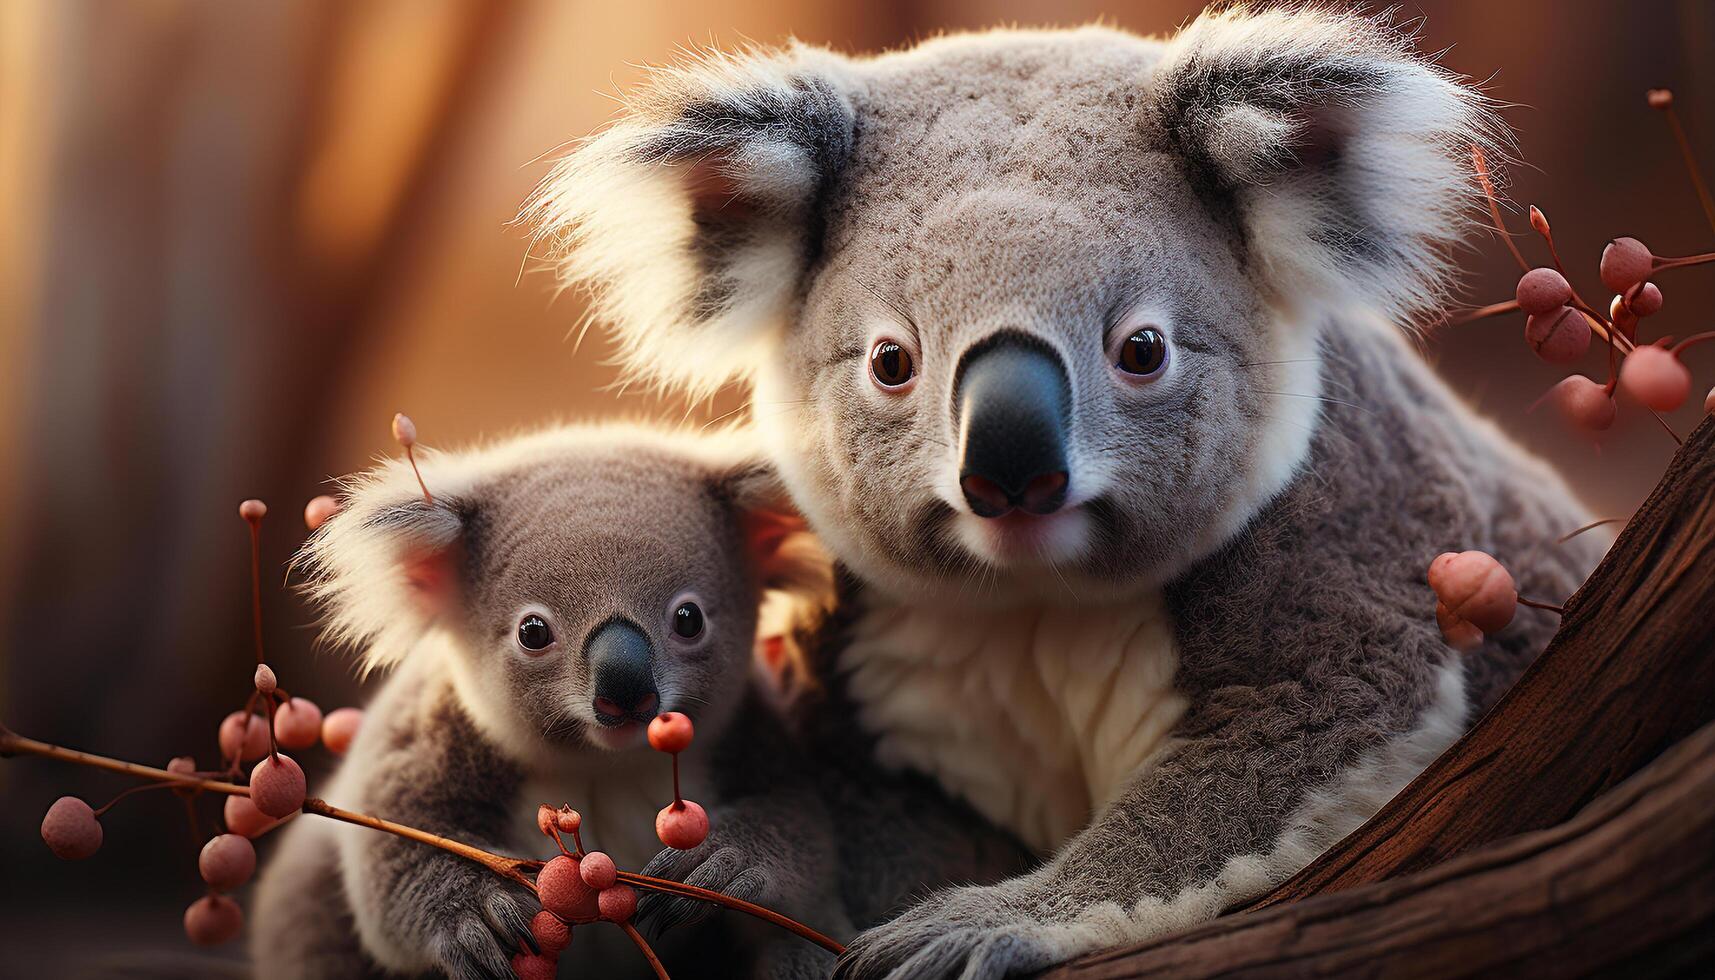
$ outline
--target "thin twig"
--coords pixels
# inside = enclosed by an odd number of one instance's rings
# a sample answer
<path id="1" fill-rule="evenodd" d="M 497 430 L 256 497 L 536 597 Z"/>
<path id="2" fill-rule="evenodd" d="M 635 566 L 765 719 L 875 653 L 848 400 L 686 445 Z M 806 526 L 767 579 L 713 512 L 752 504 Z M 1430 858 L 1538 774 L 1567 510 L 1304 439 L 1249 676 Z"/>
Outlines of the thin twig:
<path id="1" fill-rule="evenodd" d="M 648 942 L 629 921 L 617 923 L 632 941 L 648 962 L 659 980 L 670 980 L 668 973 Z"/>

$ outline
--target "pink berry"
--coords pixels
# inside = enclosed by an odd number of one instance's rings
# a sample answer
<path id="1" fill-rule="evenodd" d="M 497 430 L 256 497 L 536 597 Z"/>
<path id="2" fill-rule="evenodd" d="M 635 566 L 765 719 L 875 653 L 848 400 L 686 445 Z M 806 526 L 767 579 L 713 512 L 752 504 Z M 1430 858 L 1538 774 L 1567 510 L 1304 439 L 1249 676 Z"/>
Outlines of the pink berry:
<path id="1" fill-rule="evenodd" d="M 1582 375 L 1571 375 L 1558 383 L 1549 391 L 1549 397 L 1561 413 L 1574 427 L 1590 432 L 1606 430 L 1613 424 L 1616 416 L 1616 405 L 1605 387 Z"/>
<path id="2" fill-rule="evenodd" d="M 512 969 L 520 980 L 554 980 L 557 975 L 557 962 L 551 957 L 521 952 L 513 955 L 511 962 Z"/>
<path id="3" fill-rule="evenodd" d="M 223 807 L 223 817 L 227 830 L 231 833 L 252 839 L 256 838 L 278 825 L 280 821 L 266 816 L 257 809 L 250 797 L 241 795 L 229 795 Z"/>
<path id="4" fill-rule="evenodd" d="M 603 852 L 592 851 L 585 854 L 580 863 L 580 875 L 583 881 L 592 888 L 605 889 L 613 886 L 617 879 L 617 868 L 612 858 Z"/>
<path id="5" fill-rule="evenodd" d="M 570 922 L 577 923 L 595 921 L 599 914 L 596 890 L 589 887 L 581 878 L 579 859 L 561 854 L 547 863 L 538 875 L 537 884 L 539 897 L 543 908 Z"/>
<path id="6" fill-rule="evenodd" d="M 571 945 L 573 934 L 572 927 L 550 911 L 544 909 L 537 912 L 530 922 L 531 931 L 544 955 L 557 956 Z"/>
<path id="7" fill-rule="evenodd" d="M 242 910 L 231 898 L 223 895 L 210 894 L 199 899 L 186 909 L 183 921 L 186 934 L 194 944 L 201 946 L 220 945 L 237 937 L 242 930 L 244 921 Z"/>
<path id="8" fill-rule="evenodd" d="M 629 885 L 617 884 L 601 890 L 598 896 L 598 906 L 601 920 L 618 923 L 628 921 L 635 913 L 638 902 L 636 892 Z"/>
<path id="9" fill-rule="evenodd" d="M 1646 99 L 1649 108 L 1664 109 L 1673 106 L 1673 92 L 1669 89 L 1661 88 L 1647 90 Z"/>
<path id="10" fill-rule="evenodd" d="M 1637 348 L 1626 357 L 1620 368 L 1619 388 L 1642 404 L 1658 412 L 1673 411 L 1685 402 L 1690 393 L 1691 373 L 1670 350 L 1657 346 L 1644 346 Z"/>
<path id="11" fill-rule="evenodd" d="M 1517 285 L 1515 295 L 1520 309 L 1527 314 L 1543 314 L 1570 303 L 1573 291 L 1566 279 L 1555 268 L 1539 267 L 1530 270 L 1523 275 Z"/>
<path id="12" fill-rule="evenodd" d="M 1483 641 L 1483 633 L 1472 624 L 1453 615 L 1441 601 L 1436 604 L 1437 622 L 1448 645 L 1461 652 L 1471 652 L 1479 648 Z"/>
<path id="13" fill-rule="evenodd" d="M 1599 269 L 1600 278 L 1606 287 L 1615 294 L 1623 294 L 1633 286 L 1645 280 L 1652 271 L 1652 255 L 1649 249 L 1637 238 L 1623 237 L 1612 241 L 1605 247 L 1600 260 Z"/>
<path id="14" fill-rule="evenodd" d="M 310 531 L 317 531 L 324 523 L 341 511 L 341 506 L 337 498 L 329 495 L 320 495 L 307 502 L 304 511 L 304 518 L 306 526 Z"/>
<path id="15" fill-rule="evenodd" d="M 397 413 L 392 420 L 392 433 L 394 437 L 403 447 L 409 448 L 415 445 L 417 437 L 417 430 L 412 420 L 402 413 Z"/>
<path id="16" fill-rule="evenodd" d="M 1503 629 L 1511 620 L 1517 607 L 1517 593 L 1513 578 L 1493 556 L 1475 550 L 1458 553 L 1444 553 L 1433 561 L 1428 572 L 1428 580 L 1450 617 L 1465 621 L 1485 633 L 1493 633 Z"/>
<path id="17" fill-rule="evenodd" d="M 273 670 L 267 664 L 259 664 L 256 668 L 254 675 L 254 684 L 257 691 L 265 695 L 271 694 L 277 689 L 277 678 Z"/>
<path id="18" fill-rule="evenodd" d="M 1625 306 L 1637 317 L 1648 317 L 1659 313 L 1664 304 L 1663 294 L 1656 284 L 1647 281 L 1633 287 L 1625 296 Z"/>
<path id="19" fill-rule="evenodd" d="M 262 814 L 281 820 L 300 810 L 305 800 L 307 788 L 304 773 L 294 760 L 282 753 L 265 758 L 253 768 L 250 778 L 251 800 Z"/>
<path id="20" fill-rule="evenodd" d="M 41 824 L 41 835 L 48 848 L 58 857 L 65 860 L 83 860 L 95 854 L 103 841 L 103 829 L 92 808 L 81 799 L 65 795 L 51 805 Z"/>
<path id="21" fill-rule="evenodd" d="M 648 726 L 648 739 L 651 747 L 660 752 L 675 754 L 686 750 L 691 744 L 694 734 L 694 727 L 689 717 L 679 712 L 666 712 L 653 719 Z"/>
<path id="22" fill-rule="evenodd" d="M 703 807 L 691 801 L 684 800 L 666 806 L 658 812 L 655 823 L 658 838 L 665 846 L 680 850 L 689 850 L 701 844 L 706 837 L 709 829 L 709 821 Z"/>
<path id="23" fill-rule="evenodd" d="M 555 809 L 543 803 L 538 807 L 537 818 L 538 831 L 545 836 L 552 837 L 557 826 Z"/>
<path id="24" fill-rule="evenodd" d="M 258 715 L 241 711 L 229 714 L 221 724 L 218 737 L 219 746 L 223 760 L 238 759 L 248 761 L 266 755 L 269 749 L 267 720 Z"/>
<path id="25" fill-rule="evenodd" d="M 167 772 L 183 775 L 193 775 L 196 771 L 196 764 L 194 758 L 187 756 L 178 756 L 169 761 L 166 767 Z"/>
<path id="26" fill-rule="evenodd" d="M 1527 342 L 1540 358 L 1550 363 L 1567 363 L 1581 357 L 1590 346 L 1591 330 L 1583 315 L 1570 307 L 1560 306 L 1549 312 L 1531 315 L 1527 320 L 1525 334 Z"/>
<path id="27" fill-rule="evenodd" d="M 328 713 L 322 722 L 321 739 L 328 750 L 336 755 L 343 755 L 348 751 L 358 732 L 364 717 L 362 709 L 351 707 L 343 707 Z"/>
<path id="28" fill-rule="evenodd" d="M 256 522 L 262 520 L 267 512 L 266 504 L 258 499 L 246 499 L 239 505 L 239 514 L 241 518 L 249 522 Z"/>
<path id="29" fill-rule="evenodd" d="M 573 834 L 578 832 L 581 826 L 581 814 L 576 810 L 568 806 L 564 806 L 557 810 L 555 816 L 557 829 L 562 833 Z"/>
<path id="30" fill-rule="evenodd" d="M 201 850 L 198 862 L 199 870 L 205 882 L 213 888 L 222 891 L 231 891 L 245 884 L 253 875 L 256 865 L 256 855 L 254 847 L 247 837 L 232 833 L 213 836 Z"/>
<path id="31" fill-rule="evenodd" d="M 304 749 L 315 745 L 320 736 L 323 720 L 322 712 L 312 701 L 299 697 L 293 697 L 276 709 L 274 721 L 276 738 L 281 746 L 293 749 Z"/>

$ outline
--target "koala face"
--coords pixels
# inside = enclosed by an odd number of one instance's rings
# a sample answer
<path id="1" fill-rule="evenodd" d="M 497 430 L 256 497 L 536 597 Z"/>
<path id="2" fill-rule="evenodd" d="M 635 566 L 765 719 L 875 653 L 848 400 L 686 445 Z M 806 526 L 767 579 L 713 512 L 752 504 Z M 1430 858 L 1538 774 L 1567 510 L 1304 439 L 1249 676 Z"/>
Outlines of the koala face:
<path id="1" fill-rule="evenodd" d="M 480 724 L 517 742 L 616 750 L 640 746 L 647 721 L 662 711 L 684 711 L 708 731 L 719 730 L 741 697 L 754 647 L 757 610 L 765 589 L 796 587 L 781 556 L 783 518 L 770 511 L 772 478 L 746 455 L 729 453 L 719 436 L 698 447 L 645 429 L 558 429 L 472 453 L 419 453 L 423 476 L 435 500 L 425 503 L 407 466 L 389 463 L 353 485 L 344 508 L 306 546 L 311 592 L 328 607 L 333 636 L 362 645 L 369 665 L 389 664 L 413 655 L 426 637 L 440 635 L 457 688 Z"/>
<path id="2" fill-rule="evenodd" d="M 1319 423 L 1318 333 L 1331 318 L 1402 316 L 1433 302 L 1477 186 L 1468 166 L 1473 147 L 1495 148 L 1499 130 L 1481 97 L 1413 52 L 1409 37 L 1384 20 L 1305 9 L 1207 15 L 1167 42 L 1101 29 L 955 36 L 865 61 L 808 48 L 717 57 L 657 74 L 625 119 L 562 162 L 527 208 L 569 281 L 589 287 L 634 377 L 698 391 L 739 376 L 754 383 L 754 412 L 800 505 L 836 553 L 873 584 L 913 595 L 1106 599 L 1167 579 L 1228 537 L 1290 479 Z"/>

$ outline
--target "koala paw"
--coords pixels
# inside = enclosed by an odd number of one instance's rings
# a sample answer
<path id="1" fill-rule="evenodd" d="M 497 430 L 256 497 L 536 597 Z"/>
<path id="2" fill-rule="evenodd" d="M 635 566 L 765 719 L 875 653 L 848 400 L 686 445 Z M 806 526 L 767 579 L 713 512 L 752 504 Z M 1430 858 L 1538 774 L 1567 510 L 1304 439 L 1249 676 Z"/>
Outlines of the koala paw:
<path id="1" fill-rule="evenodd" d="M 427 951 L 439 969 L 455 980 L 510 980 L 514 975 L 510 962 L 512 955 L 520 950 L 539 951 L 528 924 L 537 907 L 524 889 L 486 876 L 474 880 L 460 874 L 461 886 L 435 899 L 422 900 L 422 907 L 434 918 L 428 932 Z"/>
<path id="2" fill-rule="evenodd" d="M 1008 881 L 999 885 L 958 887 L 938 892 L 894 919 L 860 934 L 847 948 L 833 972 L 839 980 L 901 980 L 905 978 L 989 980 L 1034 973 L 1062 959 L 1056 933 L 1067 926 L 1044 919 L 1026 889 Z"/>
<path id="3" fill-rule="evenodd" d="M 756 859 L 750 848 L 733 844 L 712 835 L 704 843 L 690 850 L 663 849 L 644 866 L 641 874 L 674 880 L 719 892 L 738 899 L 765 905 L 775 905 L 774 877 L 766 865 Z M 718 908 L 703 901 L 650 891 L 641 898 L 634 922 L 648 934 L 658 936 L 670 929 L 699 922 Z"/>

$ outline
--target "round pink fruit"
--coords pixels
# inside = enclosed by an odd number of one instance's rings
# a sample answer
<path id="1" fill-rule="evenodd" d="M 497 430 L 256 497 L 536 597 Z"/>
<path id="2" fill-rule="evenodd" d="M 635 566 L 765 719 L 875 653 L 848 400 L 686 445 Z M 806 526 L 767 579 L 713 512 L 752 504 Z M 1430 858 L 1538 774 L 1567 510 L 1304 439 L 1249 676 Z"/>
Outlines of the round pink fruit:
<path id="1" fill-rule="evenodd" d="M 1620 367 L 1619 388 L 1642 404 L 1658 412 L 1674 411 L 1686 401 L 1690 393 L 1691 373 L 1670 350 L 1657 346 L 1642 346 L 1628 354 Z"/>
<path id="2" fill-rule="evenodd" d="M 299 697 L 292 697 L 276 709 L 274 718 L 275 736 L 281 746 L 292 749 L 302 749 L 312 747 L 320 737 L 323 720 L 323 715 L 319 707 L 309 700 Z"/>
<path id="3" fill-rule="evenodd" d="M 565 806 L 556 811 L 555 819 L 558 830 L 562 833 L 575 833 L 581 828 L 581 814 L 576 810 L 568 806 Z"/>
<path id="4" fill-rule="evenodd" d="M 320 495 L 307 502 L 304 511 L 304 518 L 306 526 L 311 532 L 317 530 L 340 511 L 341 506 L 337 498 L 329 495 Z"/>
<path id="5" fill-rule="evenodd" d="M 537 912 L 530 922 L 531 932 L 544 955 L 556 956 L 569 947 L 572 941 L 573 931 L 570 925 L 548 910 L 544 909 Z"/>
<path id="6" fill-rule="evenodd" d="M 600 891 L 598 897 L 598 906 L 601 920 L 618 923 L 629 921 L 636 912 L 638 898 L 634 889 L 625 884 L 615 884 Z"/>
<path id="7" fill-rule="evenodd" d="M 666 753 L 678 753 L 687 749 L 692 742 L 694 735 L 694 727 L 689 717 L 679 712 L 666 712 L 653 719 L 648 726 L 648 739 L 651 747 L 658 751 Z"/>
<path id="8" fill-rule="evenodd" d="M 300 810 L 305 800 L 307 789 L 305 775 L 296 762 L 284 754 L 263 758 L 253 769 L 250 778 L 251 800 L 262 814 L 279 820 Z"/>
<path id="9" fill-rule="evenodd" d="M 580 862 L 574 857 L 561 855 L 548 862 L 538 875 L 537 884 L 539 897 L 543 908 L 570 922 L 577 923 L 594 921 L 599 915 L 596 890 L 588 886 L 580 877 Z"/>
<path id="10" fill-rule="evenodd" d="M 41 835 L 48 848 L 58 857 L 65 860 L 80 860 L 88 858 L 98 851 L 103 840 L 103 829 L 92 808 L 83 800 L 70 796 L 64 796 L 55 801 L 48 810 L 41 825 Z"/>
<path id="11" fill-rule="evenodd" d="M 580 875 L 583 881 L 592 888 L 603 889 L 613 886 L 617 879 L 617 867 L 609 855 L 599 851 L 592 851 L 585 854 L 580 862 Z"/>
<path id="12" fill-rule="evenodd" d="M 267 513 L 267 505 L 261 499 L 248 499 L 241 502 L 239 509 L 239 514 L 241 518 L 249 522 L 261 521 Z"/>
<path id="13" fill-rule="evenodd" d="M 259 715 L 242 711 L 229 714 L 221 723 L 218 739 L 223 760 L 238 759 L 248 761 L 264 756 L 269 751 L 268 728 L 266 720 Z"/>
<path id="14" fill-rule="evenodd" d="M 257 691 L 265 695 L 273 693 L 277 687 L 277 678 L 273 670 L 267 664 L 258 664 L 254 674 L 254 685 Z"/>
<path id="15" fill-rule="evenodd" d="M 1576 428 L 1589 432 L 1601 431 L 1611 427 L 1616 417 L 1616 405 L 1605 387 L 1582 375 L 1572 375 L 1555 384 L 1548 395 L 1564 418 Z"/>
<path id="16" fill-rule="evenodd" d="M 1428 580 L 1450 617 L 1467 622 L 1485 633 L 1496 633 L 1511 621 L 1517 606 L 1517 593 L 1513 578 L 1494 557 L 1484 552 L 1472 550 L 1459 553 L 1444 553 L 1433 561 L 1428 572 Z"/>
<path id="17" fill-rule="evenodd" d="M 257 808 L 249 796 L 237 795 L 228 795 L 223 808 L 223 818 L 227 829 L 230 833 L 253 839 L 258 837 L 279 824 L 280 821 L 265 815 Z"/>
<path id="18" fill-rule="evenodd" d="M 1547 313 L 1570 302 L 1572 297 L 1572 290 L 1566 279 L 1554 268 L 1540 267 L 1526 272 L 1517 283 L 1515 296 L 1521 310 L 1527 314 L 1533 315 Z"/>
<path id="19" fill-rule="evenodd" d="M 1660 312 L 1664 304 L 1663 294 L 1656 284 L 1647 281 L 1633 287 L 1626 295 L 1625 302 L 1628 309 L 1638 317 L 1650 317 Z"/>
<path id="20" fill-rule="evenodd" d="M 1605 247 L 1600 260 L 1599 273 L 1603 283 L 1612 293 L 1623 294 L 1633 286 L 1645 280 L 1652 271 L 1652 255 L 1649 249 L 1637 238 L 1623 237 L 1614 240 Z"/>
<path id="21" fill-rule="evenodd" d="M 511 960 L 512 969 L 520 980 L 553 980 L 557 975 L 557 964 L 555 959 L 546 956 L 521 952 L 514 955 Z"/>
<path id="22" fill-rule="evenodd" d="M 322 723 L 321 739 L 328 750 L 337 755 L 345 755 L 356 737 L 364 716 L 362 709 L 351 707 L 341 707 L 327 714 Z"/>
<path id="23" fill-rule="evenodd" d="M 680 850 L 689 850 L 701 844 L 708 834 L 709 820 L 703 808 L 695 802 L 685 800 L 667 805 L 659 811 L 655 823 L 657 836 L 665 846 Z"/>
<path id="24" fill-rule="evenodd" d="M 1442 602 L 1438 601 L 1436 605 L 1437 622 L 1448 645 L 1461 652 L 1471 652 L 1479 648 L 1483 641 L 1483 633 L 1472 624 L 1453 615 Z"/>
<path id="25" fill-rule="evenodd" d="M 198 867 L 205 882 L 219 891 L 231 891 L 245 884 L 253 875 L 256 865 L 256 855 L 254 847 L 248 838 L 234 833 L 213 836 L 204 846 L 199 854 Z"/>
<path id="26" fill-rule="evenodd" d="M 244 922 L 242 910 L 232 899 L 223 895 L 211 894 L 199 899 L 186 910 L 183 921 L 185 932 L 192 942 L 200 946 L 220 945 L 237 937 L 242 930 Z"/>
<path id="27" fill-rule="evenodd" d="M 1589 348 L 1592 330 L 1582 314 L 1570 307 L 1560 306 L 1548 312 L 1530 315 L 1526 323 L 1525 335 L 1527 342 L 1536 354 L 1547 362 L 1559 364 L 1571 362 L 1582 356 Z"/>

